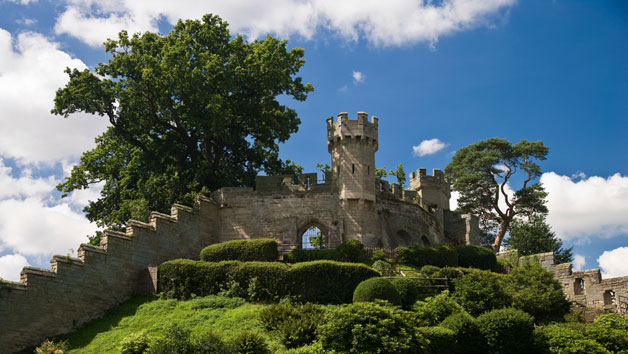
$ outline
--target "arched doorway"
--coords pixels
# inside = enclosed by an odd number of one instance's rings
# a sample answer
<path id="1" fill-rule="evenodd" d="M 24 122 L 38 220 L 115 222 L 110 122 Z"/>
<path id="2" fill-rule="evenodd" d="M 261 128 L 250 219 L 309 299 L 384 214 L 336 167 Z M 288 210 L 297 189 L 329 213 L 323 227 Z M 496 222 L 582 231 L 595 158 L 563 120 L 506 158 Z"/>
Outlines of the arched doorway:
<path id="1" fill-rule="evenodd" d="M 421 238 L 421 240 L 422 246 L 426 247 L 431 245 L 431 243 L 427 237 L 428 236 L 423 235 Z"/>
<path id="2" fill-rule="evenodd" d="M 410 246 L 411 242 L 411 238 L 409 234 L 409 233 L 404 230 L 400 230 L 396 233 L 396 237 L 397 245 L 400 246 Z"/>
<path id="3" fill-rule="evenodd" d="M 326 248 L 327 240 L 327 236 L 318 226 L 312 225 L 304 231 L 301 235 L 301 249 L 321 249 Z"/>

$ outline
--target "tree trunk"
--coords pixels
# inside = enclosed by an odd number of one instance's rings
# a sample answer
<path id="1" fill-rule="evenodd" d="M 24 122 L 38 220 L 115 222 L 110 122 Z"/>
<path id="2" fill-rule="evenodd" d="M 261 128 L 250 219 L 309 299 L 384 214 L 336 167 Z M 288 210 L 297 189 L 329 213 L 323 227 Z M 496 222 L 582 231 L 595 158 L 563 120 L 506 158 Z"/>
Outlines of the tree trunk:
<path id="1" fill-rule="evenodd" d="M 499 252 L 502 241 L 508 229 L 509 223 L 510 225 L 510 220 L 503 220 L 500 225 L 500 227 L 495 239 L 495 241 L 492 247 L 495 252 Z"/>

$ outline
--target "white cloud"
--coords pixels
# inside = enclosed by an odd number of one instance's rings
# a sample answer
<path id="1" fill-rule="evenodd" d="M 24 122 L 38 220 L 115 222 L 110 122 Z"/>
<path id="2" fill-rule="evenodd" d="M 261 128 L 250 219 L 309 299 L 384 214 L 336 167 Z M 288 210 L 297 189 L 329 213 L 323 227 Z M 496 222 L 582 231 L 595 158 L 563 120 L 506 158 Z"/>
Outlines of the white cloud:
<path id="1" fill-rule="evenodd" d="M 58 19 L 55 28 L 56 32 L 70 34 L 92 45 L 100 45 L 106 38 L 115 38 L 120 29 L 127 29 L 131 32 L 157 30 L 157 20 L 164 19 L 172 25 L 179 19 L 198 18 L 207 13 L 218 14 L 229 22 L 232 30 L 254 38 L 270 32 L 284 38 L 293 34 L 310 40 L 321 29 L 326 29 L 348 40 L 357 41 L 360 37 L 377 46 L 397 46 L 422 42 L 436 43 L 441 36 L 469 29 L 480 25 L 491 26 L 490 18 L 514 4 L 516 0 L 445 0 L 441 2 L 406 0 L 345 0 L 340 2 L 331 0 L 276 0 L 271 3 L 248 0 L 205 2 L 190 0 L 173 1 L 169 0 L 114 0 L 69 0 L 66 10 Z"/>
<path id="2" fill-rule="evenodd" d="M 0 156 L 7 158 L 14 158 L 22 164 L 52 163 L 65 158 L 76 158 L 82 152 L 94 146 L 94 138 L 106 127 L 106 120 L 101 117 L 79 114 L 68 119 L 51 115 L 50 111 L 54 106 L 53 100 L 57 89 L 65 85 L 68 79 L 67 75 L 63 72 L 66 67 L 70 67 L 82 69 L 86 68 L 82 61 L 72 58 L 66 53 L 57 48 L 57 44 L 49 41 L 42 35 L 30 32 L 19 34 L 13 47 L 11 34 L 0 28 L 0 108 L 0 127 Z"/>
<path id="3" fill-rule="evenodd" d="M 357 71 L 353 71 L 352 76 L 355 84 L 362 83 L 365 81 L 366 77 L 362 72 Z"/>
<path id="4" fill-rule="evenodd" d="M 37 23 L 37 21 L 36 19 L 26 18 L 22 17 L 24 18 L 18 19 L 17 18 L 16 23 L 28 26 L 32 25 L 36 23 Z"/>
<path id="5" fill-rule="evenodd" d="M 578 254 L 574 254 L 572 265 L 573 265 L 573 270 L 578 271 L 583 270 L 584 266 L 586 265 L 586 261 L 585 256 Z"/>
<path id="6" fill-rule="evenodd" d="M 0 199 L 20 197 L 34 197 L 46 195 L 53 189 L 58 182 L 53 176 L 46 178 L 40 178 L 34 179 L 31 175 L 31 171 L 27 169 L 22 170 L 21 176 L 17 178 L 11 177 L 12 168 L 5 165 L 2 158 L 0 156 Z"/>
<path id="7" fill-rule="evenodd" d="M 33 3 L 38 1 L 36 0 L 9 0 L 10 2 L 17 3 L 23 5 L 28 5 L 29 3 Z"/>
<path id="8" fill-rule="evenodd" d="M 458 207 L 458 198 L 460 197 L 460 193 L 457 191 L 453 191 L 451 192 L 450 203 L 450 210 L 456 210 Z"/>
<path id="9" fill-rule="evenodd" d="M 413 153 L 416 156 L 424 156 L 433 154 L 441 150 L 449 145 L 443 142 L 436 138 L 432 139 L 424 140 L 418 145 L 412 147 Z"/>
<path id="10" fill-rule="evenodd" d="M 587 239 L 592 236 L 612 237 L 628 233 L 628 202 L 628 176 L 622 176 L 618 173 L 607 178 L 594 176 L 577 180 L 566 176 L 562 176 L 553 172 L 543 173 L 540 180 L 548 193 L 547 204 L 549 209 L 548 222 L 556 233 L 562 239 Z"/>
<path id="11" fill-rule="evenodd" d="M 604 251 L 601 256 L 597 260 L 599 265 L 602 271 L 603 278 L 612 278 L 617 277 L 628 276 L 628 262 L 626 261 L 628 258 L 628 247 L 621 247 L 608 251 Z"/>
<path id="12" fill-rule="evenodd" d="M 20 273 L 23 267 L 29 265 L 27 259 L 23 256 L 19 254 L 11 254 L 11 255 L 0 256 L 0 278 L 7 280 L 14 281 L 19 281 L 20 277 Z"/>

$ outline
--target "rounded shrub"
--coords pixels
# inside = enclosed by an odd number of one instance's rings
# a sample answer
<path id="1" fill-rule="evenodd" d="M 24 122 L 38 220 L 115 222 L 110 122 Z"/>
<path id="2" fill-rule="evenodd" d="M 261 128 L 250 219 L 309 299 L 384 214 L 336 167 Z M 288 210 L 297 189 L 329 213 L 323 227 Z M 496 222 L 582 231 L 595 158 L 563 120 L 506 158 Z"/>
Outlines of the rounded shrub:
<path id="1" fill-rule="evenodd" d="M 263 261 L 270 262 L 277 261 L 278 255 L 277 243 L 274 239 L 261 238 L 257 239 L 235 240 L 223 242 L 205 247 L 201 252 L 201 260 L 209 262 L 216 262 L 228 260 L 249 261 Z"/>
<path id="2" fill-rule="evenodd" d="M 391 276 L 395 275 L 395 272 L 393 266 L 389 263 L 385 261 L 381 260 L 379 260 L 374 262 L 371 266 L 371 267 L 377 271 L 383 276 Z"/>
<path id="3" fill-rule="evenodd" d="M 233 269 L 239 267 L 240 261 L 211 262 L 195 261 L 187 259 L 178 259 L 162 263 L 159 267 L 159 289 L 167 298 L 188 299 L 193 293 L 197 296 L 204 296 L 216 294 L 228 283 Z"/>
<path id="4" fill-rule="evenodd" d="M 437 273 L 441 268 L 431 265 L 426 265 L 422 267 L 420 272 L 426 276 L 429 277 L 433 277 L 435 273 Z"/>
<path id="5" fill-rule="evenodd" d="M 475 268 L 485 270 L 495 270 L 497 263 L 497 259 L 494 252 L 488 248 L 480 246 L 468 245 L 456 247 L 456 249 L 458 256 L 458 266 L 464 267 Z"/>
<path id="6" fill-rule="evenodd" d="M 535 348 L 534 352 L 539 353 L 554 353 L 585 354 L 612 354 L 605 348 L 594 340 L 585 338 L 582 332 L 556 325 L 550 325 L 537 327 L 534 332 Z"/>
<path id="7" fill-rule="evenodd" d="M 419 300 L 420 293 L 418 281 L 414 279 L 404 278 L 395 278 L 390 280 L 390 282 L 394 287 L 397 291 L 400 297 L 401 301 L 401 305 L 403 309 L 409 310 L 416 301 Z"/>
<path id="8" fill-rule="evenodd" d="M 510 308 L 492 310 L 477 317 L 477 321 L 480 331 L 486 340 L 489 349 L 489 353 L 499 354 L 504 353 L 520 354 L 525 354 L 533 352 L 533 344 L 534 318 L 525 312 L 521 310 Z"/>
<path id="9" fill-rule="evenodd" d="M 328 312 L 325 319 L 325 323 L 319 327 L 318 332 L 319 341 L 324 350 L 340 353 L 354 353 L 358 354 L 383 353 L 414 354 L 427 353 L 427 341 L 419 331 L 412 313 L 381 303 L 360 302 L 339 307 Z"/>
<path id="10" fill-rule="evenodd" d="M 503 275 L 487 271 L 476 270 L 469 273 L 460 278 L 454 279 L 453 284 L 455 288 L 453 295 L 454 299 L 468 312 L 473 316 L 477 316 L 490 310 L 508 307 L 511 302 L 509 294 L 505 290 Z"/>
<path id="11" fill-rule="evenodd" d="M 394 305 L 401 306 L 401 298 L 399 293 L 389 280 L 377 277 L 379 278 L 374 278 L 368 279 L 360 283 L 356 288 L 353 295 L 353 302 L 372 302 L 378 299 L 387 301 Z"/>
<path id="12" fill-rule="evenodd" d="M 442 327 L 437 326 L 435 327 L 419 327 L 419 332 L 429 341 L 428 348 L 428 353 L 433 354 L 448 354 L 452 353 L 452 349 L 455 345 L 456 341 L 456 334 L 453 330 Z"/>
<path id="13" fill-rule="evenodd" d="M 456 250 L 451 246 L 447 244 L 443 244 L 427 247 L 422 247 L 417 245 L 410 247 L 399 247 L 395 249 L 396 257 L 398 263 L 412 265 L 416 267 L 422 267 L 426 265 L 431 265 L 439 267 L 443 267 L 447 266 L 454 267 L 458 265 L 458 255 Z"/>
<path id="14" fill-rule="evenodd" d="M 461 312 L 450 315 L 441 322 L 440 326 L 452 330 L 455 334 L 455 344 L 451 349 L 451 353 L 462 354 L 485 354 L 487 349 L 486 341 L 481 332 L 476 320 L 466 312 Z"/>
<path id="15" fill-rule="evenodd" d="M 345 241 L 339 245 L 335 249 L 335 260 L 342 262 L 361 262 L 365 260 L 364 247 L 362 243 L 358 240 L 354 239 L 350 239 Z"/>
<path id="16" fill-rule="evenodd" d="M 418 321 L 424 326 L 435 326 L 440 324 L 445 319 L 453 314 L 465 312 L 461 305 L 456 302 L 450 295 L 447 290 L 435 296 L 426 298 L 424 301 L 419 301 L 414 304 L 413 309 L 415 311 Z"/>
<path id="17" fill-rule="evenodd" d="M 241 332 L 234 337 L 232 339 L 230 343 L 231 352 L 235 354 L 270 354 L 271 352 L 263 336 L 255 332 L 249 331 L 244 331 L 246 332 Z"/>

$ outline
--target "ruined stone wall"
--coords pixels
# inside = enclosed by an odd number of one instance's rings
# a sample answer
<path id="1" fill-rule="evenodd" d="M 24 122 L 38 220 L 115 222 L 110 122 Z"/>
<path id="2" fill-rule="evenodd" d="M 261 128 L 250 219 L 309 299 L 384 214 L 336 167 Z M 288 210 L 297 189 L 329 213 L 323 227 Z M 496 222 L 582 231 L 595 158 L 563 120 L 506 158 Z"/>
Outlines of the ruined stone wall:
<path id="1" fill-rule="evenodd" d="M 437 211 L 431 212 L 427 211 L 417 204 L 395 200 L 387 199 L 380 200 L 380 209 L 378 217 L 381 221 L 382 239 L 382 247 L 392 249 L 399 246 L 407 246 L 415 244 L 424 245 L 440 243 L 444 241 L 443 234 L 443 230 L 442 213 Z"/>
<path id="2" fill-rule="evenodd" d="M 77 258 L 53 256 L 50 269 L 27 267 L 22 270 L 20 282 L 0 281 L 0 353 L 10 353 L 18 351 L 25 347 L 36 345 L 45 338 L 73 331 L 87 322 L 103 315 L 105 311 L 128 299 L 133 293 L 146 291 L 146 285 L 155 285 L 148 267 L 175 258 L 187 258 L 198 259 L 200 251 L 203 247 L 214 242 L 216 237 L 211 226 L 216 224 L 217 208 L 211 200 L 201 199 L 195 208 L 175 205 L 170 215 L 152 213 L 148 224 L 130 220 L 126 233 L 105 231 L 100 247 L 83 244 L 79 247 Z"/>

